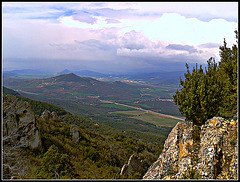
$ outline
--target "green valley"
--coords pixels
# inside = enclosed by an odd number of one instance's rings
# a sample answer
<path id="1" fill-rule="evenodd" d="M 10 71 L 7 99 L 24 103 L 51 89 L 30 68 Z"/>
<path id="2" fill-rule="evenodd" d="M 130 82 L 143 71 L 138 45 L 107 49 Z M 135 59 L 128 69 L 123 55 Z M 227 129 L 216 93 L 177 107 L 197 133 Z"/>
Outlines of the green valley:
<path id="1" fill-rule="evenodd" d="M 154 142 L 161 141 L 166 138 L 176 120 L 171 118 L 149 115 L 152 117 L 129 117 L 124 114 L 111 114 L 111 112 L 133 111 L 139 108 L 141 108 L 175 116 L 181 116 L 178 111 L 178 107 L 172 102 L 172 98 L 166 97 L 166 92 L 168 96 L 174 93 L 174 86 L 165 86 L 161 88 L 155 86 L 130 84 L 124 83 L 119 81 L 109 82 L 99 81 L 95 79 L 87 77 L 80 77 L 70 72 L 69 74 L 61 75 L 54 77 L 42 79 L 25 80 L 21 79 L 8 78 L 4 79 L 4 85 L 18 91 L 23 96 L 34 100 L 43 101 L 60 107 L 76 115 L 110 127 L 121 132 L 125 132 L 126 136 L 134 137 L 138 139 L 142 139 L 149 142 Z M 166 123 L 164 126 L 159 127 L 158 122 L 154 122 L 155 120 Z M 122 103 L 122 105 L 116 104 L 114 102 Z M 151 135 L 151 138 L 146 136 Z"/>
<path id="2" fill-rule="evenodd" d="M 144 175 L 134 171 L 130 176 L 120 175 L 121 168 L 128 160 L 131 155 L 138 155 L 142 160 L 142 167 L 146 170 L 154 160 L 156 160 L 162 149 L 162 145 L 163 141 L 155 143 L 148 142 L 128 136 L 121 132 L 112 128 L 72 114 L 54 105 L 8 94 L 3 94 L 3 105 L 4 109 L 3 116 L 6 120 L 4 120 L 4 131 L 9 130 L 14 130 L 5 126 L 10 126 L 11 120 L 8 116 L 11 114 L 16 117 L 16 119 L 19 123 L 19 118 L 24 118 L 26 113 L 34 112 L 37 129 L 40 132 L 41 144 L 40 148 L 31 149 L 31 147 L 21 146 L 17 139 L 12 138 L 11 134 L 4 133 L 3 137 L 4 145 L 3 155 L 4 173 L 4 178 L 8 178 L 8 175 L 14 176 L 19 179 L 108 179 L 139 179 Z M 44 118 L 43 113 L 47 111 L 56 112 L 59 118 Z M 74 141 L 72 132 L 74 127 L 79 132 L 78 141 Z M 21 109 L 25 109 L 21 115 L 16 115 L 16 113 L 22 113 Z M 9 111 L 9 106 L 16 109 Z M 24 135 L 19 135 L 18 138 L 24 137 Z M 8 141 L 9 137 L 11 140 L 10 144 Z M 10 167 L 11 174 L 8 173 Z M 28 103 L 30 104 L 31 108 L 29 108 Z M 132 135 L 136 134 L 132 131 Z M 148 137 L 152 137 L 150 134 Z"/>

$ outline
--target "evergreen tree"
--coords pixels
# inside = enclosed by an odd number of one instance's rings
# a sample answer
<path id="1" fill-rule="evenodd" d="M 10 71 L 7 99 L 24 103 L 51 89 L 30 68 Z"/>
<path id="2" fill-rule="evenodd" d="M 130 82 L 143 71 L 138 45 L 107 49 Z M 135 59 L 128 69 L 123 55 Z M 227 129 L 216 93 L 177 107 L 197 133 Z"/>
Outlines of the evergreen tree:
<path id="1" fill-rule="evenodd" d="M 66 154 L 60 154 L 58 148 L 54 145 L 52 145 L 44 155 L 42 159 L 40 168 L 38 169 L 36 173 L 36 177 L 42 179 L 72 179 L 74 175 L 73 172 L 73 166 L 70 160 L 70 157 Z"/>
<path id="2" fill-rule="evenodd" d="M 185 78 L 183 81 L 180 77 L 180 83 L 179 88 L 173 96 L 175 104 L 179 105 L 179 110 L 183 116 L 185 116 L 187 120 L 193 121 L 194 124 L 198 125 L 202 125 L 206 120 L 211 118 L 214 116 L 219 116 L 227 118 L 233 117 L 237 111 L 237 52 L 238 50 L 236 45 L 233 45 L 232 48 L 228 48 L 224 38 L 224 45 L 220 47 L 220 60 L 219 64 L 216 63 L 214 58 L 210 58 L 207 62 L 208 64 L 203 71 L 201 64 L 199 69 L 197 64 L 193 68 L 192 72 L 190 72 L 188 64 L 186 64 L 187 72 L 184 74 Z M 237 30 L 235 33 L 237 34 Z"/>
<path id="3" fill-rule="evenodd" d="M 232 117 L 237 111 L 237 73 L 238 75 L 237 60 L 238 48 L 235 44 L 231 47 L 233 48 L 228 48 L 225 39 L 224 40 L 224 45 L 220 47 L 220 55 L 221 59 L 219 65 L 220 71 L 220 75 L 221 75 L 224 87 L 223 92 L 223 103 L 221 107 L 220 106 L 219 114 L 227 118 Z M 239 32 L 235 31 L 237 41 L 235 42 L 238 42 L 238 33 Z"/>

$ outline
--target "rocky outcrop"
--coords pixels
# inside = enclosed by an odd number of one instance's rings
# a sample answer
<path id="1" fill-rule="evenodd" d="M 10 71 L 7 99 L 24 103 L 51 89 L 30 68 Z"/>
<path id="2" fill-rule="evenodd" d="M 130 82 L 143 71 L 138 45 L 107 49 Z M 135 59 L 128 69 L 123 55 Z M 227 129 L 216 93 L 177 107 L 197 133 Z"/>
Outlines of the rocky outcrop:
<path id="1" fill-rule="evenodd" d="M 59 121 L 59 119 L 57 114 L 54 110 L 51 114 L 52 115 L 52 119 L 55 121 Z"/>
<path id="2" fill-rule="evenodd" d="M 78 128 L 79 127 L 75 125 L 71 125 L 70 130 L 70 134 L 72 137 L 72 141 L 78 143 L 81 137 L 80 136 L 80 132 Z"/>
<path id="3" fill-rule="evenodd" d="M 129 176 L 130 176 L 132 171 L 137 172 L 138 172 L 142 175 L 143 175 L 145 171 L 143 167 L 142 161 L 139 157 L 135 155 L 131 155 L 129 159 L 127 164 L 124 164 L 121 170 L 120 175 L 126 174 L 124 175 Z"/>
<path id="4" fill-rule="evenodd" d="M 41 115 L 40 117 L 46 120 L 50 120 L 52 116 L 51 117 L 51 112 L 47 110 L 45 110 Z"/>
<path id="5" fill-rule="evenodd" d="M 199 154 L 199 160 L 197 169 L 197 173 L 201 176 L 202 179 L 237 179 L 237 160 L 238 154 L 237 143 L 237 122 L 232 120 L 232 121 L 225 120 L 222 118 L 214 118 L 209 120 L 206 124 L 202 126 L 201 131 L 201 140 Z"/>
<path id="6" fill-rule="evenodd" d="M 40 117 L 46 120 L 51 120 L 58 121 L 58 118 L 57 113 L 53 111 L 52 113 L 50 112 L 51 111 L 45 110 Z"/>
<path id="7" fill-rule="evenodd" d="M 29 147 L 32 149 L 37 149 L 41 148 L 41 142 L 40 133 L 38 128 L 38 124 L 35 117 L 34 112 L 32 111 L 30 106 L 28 102 L 22 101 L 18 101 L 16 97 L 11 95 L 6 95 L 3 99 L 3 130 L 4 142 L 7 143 L 9 142 L 13 144 L 17 142 L 19 142 L 21 146 L 25 147 Z"/>
<path id="8" fill-rule="evenodd" d="M 195 126 L 190 122 L 180 122 L 173 128 L 164 144 L 164 148 L 157 161 L 153 163 L 143 177 L 143 179 L 184 179 L 188 178 L 193 179 L 237 179 L 237 159 L 238 155 L 237 140 L 238 120 L 230 121 L 220 117 L 214 117 L 206 122 L 205 124 L 200 127 Z"/>
<path id="9" fill-rule="evenodd" d="M 18 134 L 19 132 L 18 138 L 19 136 L 20 143 L 26 145 L 24 146 L 28 146 L 32 149 L 40 149 L 41 147 L 41 141 L 40 132 L 36 124 L 32 122 L 20 128 L 19 129 Z"/>

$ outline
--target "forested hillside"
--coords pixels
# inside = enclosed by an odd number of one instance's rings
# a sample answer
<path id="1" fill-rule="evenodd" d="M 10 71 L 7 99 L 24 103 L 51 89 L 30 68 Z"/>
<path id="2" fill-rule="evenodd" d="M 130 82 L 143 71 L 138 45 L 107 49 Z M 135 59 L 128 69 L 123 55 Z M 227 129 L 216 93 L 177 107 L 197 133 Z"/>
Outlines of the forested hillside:
<path id="1" fill-rule="evenodd" d="M 121 167 L 127 162 L 129 157 L 133 154 L 140 157 L 142 161 L 142 167 L 146 170 L 154 160 L 156 160 L 162 149 L 162 145 L 149 143 L 138 140 L 119 134 L 113 130 L 109 134 L 109 128 L 105 126 L 94 123 L 92 121 L 73 115 L 58 107 L 53 105 L 16 96 L 3 94 L 3 106 L 4 126 L 7 133 L 4 134 L 4 178 L 10 178 L 10 176 L 15 176 L 22 179 L 28 178 L 47 179 L 102 179 L 141 178 L 143 174 L 134 171 L 129 175 L 120 175 Z M 32 130 L 24 134 L 26 131 L 21 129 L 27 121 L 30 117 L 25 114 L 34 111 L 35 122 L 34 126 L 40 131 L 41 147 L 32 149 L 31 146 L 26 146 L 30 141 L 23 136 L 27 135 L 31 138 Z M 50 117 L 45 113 L 54 113 L 58 116 Z M 14 131 L 18 131 L 16 139 L 12 135 Z M 73 138 L 78 131 L 77 140 Z M 15 125 L 16 121 L 19 124 Z"/>

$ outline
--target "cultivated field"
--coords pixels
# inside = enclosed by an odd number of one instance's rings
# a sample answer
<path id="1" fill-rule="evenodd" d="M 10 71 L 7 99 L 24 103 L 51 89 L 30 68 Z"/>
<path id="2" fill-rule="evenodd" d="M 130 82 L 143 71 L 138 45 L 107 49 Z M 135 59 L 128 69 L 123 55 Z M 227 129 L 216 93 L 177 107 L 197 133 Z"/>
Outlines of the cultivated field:
<path id="1" fill-rule="evenodd" d="M 157 126 L 158 127 L 173 127 L 175 126 L 177 122 L 181 122 L 182 121 L 171 118 L 166 117 L 148 113 L 143 111 L 139 111 L 135 110 L 136 111 L 121 111 L 111 112 L 111 114 L 115 114 L 126 115 L 130 117 L 128 118 L 132 118 L 146 122 L 148 122 Z"/>

